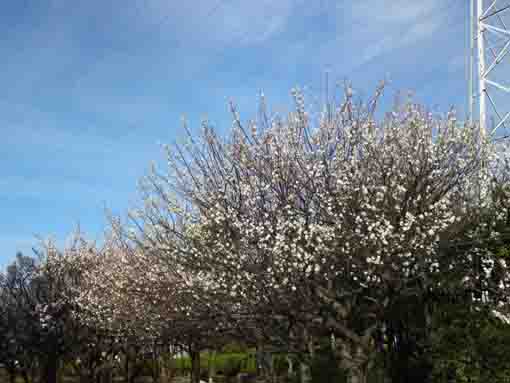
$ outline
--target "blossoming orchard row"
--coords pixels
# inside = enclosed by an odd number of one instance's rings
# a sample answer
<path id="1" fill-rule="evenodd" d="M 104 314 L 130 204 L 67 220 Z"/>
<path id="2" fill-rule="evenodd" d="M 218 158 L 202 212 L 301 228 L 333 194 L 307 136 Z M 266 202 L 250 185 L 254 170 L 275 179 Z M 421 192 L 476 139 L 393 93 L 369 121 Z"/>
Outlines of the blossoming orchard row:
<path id="1" fill-rule="evenodd" d="M 31 305 L 29 314 L 37 317 L 42 331 L 64 334 L 72 322 L 85 335 L 85 328 L 122 345 L 129 339 L 152 350 L 163 345 L 178 345 L 192 357 L 192 380 L 199 380 L 200 351 L 220 348 L 225 342 L 240 341 L 258 348 L 296 355 L 306 365 L 327 342 L 336 363 L 356 382 L 364 382 L 380 353 L 403 353 L 405 323 L 418 323 L 426 330 L 416 344 L 431 337 L 433 315 L 443 301 L 458 302 L 472 310 L 488 310 L 504 321 L 509 301 L 509 262 L 502 251 L 510 242 L 510 149 L 505 142 L 485 140 L 475 125 L 459 124 L 453 113 L 438 117 L 410 101 L 399 104 L 382 118 L 376 119 L 375 110 L 383 89 L 378 89 L 374 98 L 365 103 L 356 102 L 349 91 L 340 105 L 326 105 L 318 117 L 311 117 L 301 92 L 294 91 L 295 110 L 286 116 L 269 116 L 262 98 L 260 115 L 245 124 L 232 104 L 233 127 L 222 136 L 205 121 L 197 135 L 185 126 L 186 143 L 166 146 L 167 162 L 161 169 L 154 169 L 141 182 L 142 204 L 124 220 L 112 218 L 105 242 L 100 246 L 79 238 L 63 251 L 48 245 L 41 263 L 33 266 L 32 287 L 43 283 L 46 305 Z M 7 274 L 2 281 L 2 295 L 16 289 Z M 55 338 L 48 334 L 46 348 L 56 351 Z"/>

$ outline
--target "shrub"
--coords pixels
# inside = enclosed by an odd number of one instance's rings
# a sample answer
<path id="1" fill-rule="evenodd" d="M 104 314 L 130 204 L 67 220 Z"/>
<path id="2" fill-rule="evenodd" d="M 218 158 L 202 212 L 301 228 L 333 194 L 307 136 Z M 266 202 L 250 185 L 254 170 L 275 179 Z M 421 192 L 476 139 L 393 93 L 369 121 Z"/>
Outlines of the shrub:
<path id="1" fill-rule="evenodd" d="M 201 353 L 201 374 L 207 375 L 209 367 L 213 368 L 216 374 L 232 377 L 241 372 L 246 373 L 256 373 L 256 362 L 254 356 L 249 353 L 240 353 L 223 353 L 217 354 L 214 358 L 210 358 L 210 354 L 206 353 Z M 174 358 L 173 365 L 177 372 L 182 375 L 188 373 L 191 369 L 191 359 L 187 356 Z"/>
<path id="2" fill-rule="evenodd" d="M 229 354 L 222 354 L 218 355 L 215 361 L 215 365 L 217 373 L 220 373 L 226 376 L 231 377 L 236 375 L 241 371 L 243 362 L 247 355 L 242 353 L 233 353 Z"/>

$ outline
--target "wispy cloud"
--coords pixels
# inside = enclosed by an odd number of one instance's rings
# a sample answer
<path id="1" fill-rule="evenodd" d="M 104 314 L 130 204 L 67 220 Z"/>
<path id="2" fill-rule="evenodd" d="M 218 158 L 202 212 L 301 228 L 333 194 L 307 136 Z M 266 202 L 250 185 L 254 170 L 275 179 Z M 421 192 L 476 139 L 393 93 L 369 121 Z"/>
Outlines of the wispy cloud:
<path id="1" fill-rule="evenodd" d="M 407 24 L 415 22 L 419 18 L 426 16 L 439 11 L 441 4 L 445 4 L 443 0 L 424 0 L 420 1 L 398 0 L 386 1 L 388 0 L 360 0 L 352 3 L 352 8 L 346 7 L 344 9 L 351 9 L 353 20 L 362 20 L 367 24 L 384 24 L 388 25 L 395 24 Z"/>
<path id="2" fill-rule="evenodd" d="M 160 26 L 171 27 L 180 39 L 185 39 L 188 44 L 190 41 L 199 42 L 202 48 L 208 45 L 221 44 L 228 44 L 245 45 L 261 43 L 272 37 L 284 28 L 292 12 L 295 1 L 289 0 L 261 0 L 257 1 L 245 0 L 228 0 L 181 2 L 173 2 L 158 0 L 150 0 L 137 3 L 139 21 L 151 23 Z"/>
<path id="3" fill-rule="evenodd" d="M 430 37 L 439 29 L 444 20 L 445 19 L 438 15 L 437 17 L 426 19 L 421 22 L 419 21 L 410 25 L 408 24 L 401 28 L 391 27 L 384 37 L 370 44 L 362 49 L 362 55 L 357 65 L 361 65 L 377 57 L 403 47 L 416 45 L 421 41 Z"/>
<path id="4" fill-rule="evenodd" d="M 389 2 L 381 0 L 375 1 L 365 1 L 356 2 L 352 8 L 352 19 L 360 25 L 353 32 L 353 38 L 357 33 L 362 47 L 360 56 L 354 65 L 362 65 L 377 57 L 403 47 L 415 45 L 426 39 L 434 36 L 445 21 L 446 16 L 441 5 L 445 3 L 437 0 L 412 1 L 404 0 L 396 0 Z"/>
<path id="5" fill-rule="evenodd" d="M 0 247 L 12 256 L 16 247 L 32 242 L 31 232 L 65 235 L 77 220 L 96 228 L 103 223 L 102 200 L 114 204 L 120 210 L 131 202 L 127 195 L 135 191 L 137 178 L 146 171 L 149 161 L 163 157 L 158 142 L 171 142 L 180 136 L 180 114 L 187 114 L 195 128 L 205 112 L 219 128 L 230 125 L 226 96 L 238 102 L 243 118 L 253 117 L 256 113 L 257 91 L 264 89 L 272 110 L 285 110 L 291 101 L 287 90 L 296 85 L 316 90 L 325 69 L 331 70 L 331 81 L 348 77 L 360 91 L 370 89 L 390 71 L 396 87 L 417 87 L 427 84 L 423 90 L 434 103 L 450 104 L 458 102 L 464 82 L 460 60 L 453 57 L 462 56 L 465 27 L 450 28 L 450 18 L 465 19 L 465 1 L 450 0 L 197 0 L 192 2 L 163 0 L 93 0 L 71 3 L 65 0 L 49 0 L 45 2 L 7 2 L 0 15 L 1 57 L 0 81 L 6 90 L 0 101 L 0 131 L 3 145 L 0 151 L 0 206 L 4 219 L 0 221 Z"/>

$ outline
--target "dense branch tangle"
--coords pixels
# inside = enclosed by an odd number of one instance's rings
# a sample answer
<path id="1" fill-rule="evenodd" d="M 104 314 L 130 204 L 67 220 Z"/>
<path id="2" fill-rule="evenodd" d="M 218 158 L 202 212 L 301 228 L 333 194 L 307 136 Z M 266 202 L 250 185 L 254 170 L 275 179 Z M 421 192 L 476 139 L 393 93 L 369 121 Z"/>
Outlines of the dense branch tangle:
<path id="1" fill-rule="evenodd" d="M 380 122 L 376 122 L 375 111 L 382 87 L 368 104 L 353 102 L 351 90 L 347 87 L 343 103 L 337 107 L 328 105 L 315 124 L 306 109 L 303 94 L 293 91 L 296 108 L 285 119 L 261 113 L 260 118 L 244 126 L 236 109 L 232 103 L 233 127 L 225 140 L 204 121 L 200 135 L 196 138 L 186 126 L 188 138 L 185 144 L 168 147 L 168 168 L 162 172 L 153 172 L 144 182 L 145 207 L 136 213 L 135 221 L 142 234 L 136 240 L 170 263 L 186 270 L 211 294 L 223 297 L 233 310 L 222 308 L 218 313 L 235 321 L 235 313 L 251 314 L 261 328 L 285 327 L 279 335 L 283 343 L 308 344 L 313 337 L 331 333 L 346 342 L 338 342 L 343 360 L 347 360 L 346 354 L 367 356 L 373 346 L 371 335 L 384 321 L 384 312 L 394 297 L 418 286 L 428 290 L 439 270 L 441 255 L 440 245 L 473 226 L 481 211 L 491 211 L 489 194 L 498 180 L 493 175 L 502 167 L 494 160 L 501 158 L 491 143 L 480 141 L 476 126 L 460 126 L 452 112 L 444 118 L 433 116 L 424 109 L 410 102 L 399 105 Z"/>

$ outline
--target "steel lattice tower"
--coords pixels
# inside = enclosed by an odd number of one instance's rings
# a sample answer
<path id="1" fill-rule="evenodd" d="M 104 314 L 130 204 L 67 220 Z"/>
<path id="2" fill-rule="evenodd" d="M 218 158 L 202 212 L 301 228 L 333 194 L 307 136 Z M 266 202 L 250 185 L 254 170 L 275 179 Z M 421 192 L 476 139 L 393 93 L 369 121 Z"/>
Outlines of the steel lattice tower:
<path id="1" fill-rule="evenodd" d="M 469 80 L 469 102 L 468 113 L 471 121 L 478 115 L 480 123 L 480 133 L 483 137 L 488 135 L 496 139 L 510 135 L 510 60 L 507 56 L 510 51 L 510 24 L 510 0 L 470 0 L 470 29 Z M 492 123 L 488 125 L 489 118 Z"/>

